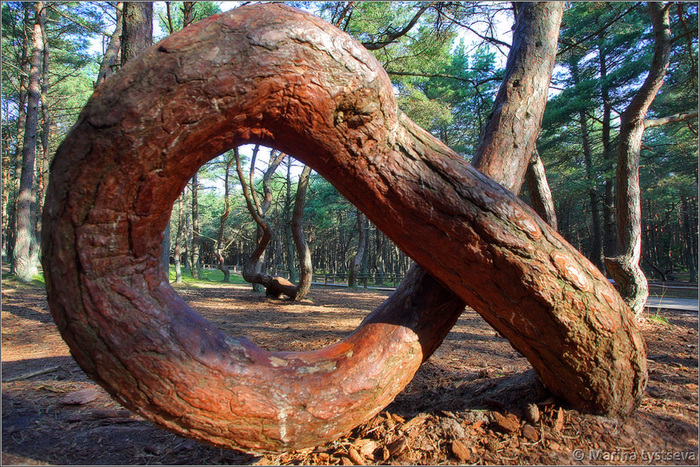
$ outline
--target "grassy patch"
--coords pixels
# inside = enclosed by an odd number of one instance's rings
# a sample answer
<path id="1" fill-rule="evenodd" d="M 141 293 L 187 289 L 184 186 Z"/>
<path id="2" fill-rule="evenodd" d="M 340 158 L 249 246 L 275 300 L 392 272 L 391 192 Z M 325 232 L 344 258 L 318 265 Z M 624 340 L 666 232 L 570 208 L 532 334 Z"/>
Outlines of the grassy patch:
<path id="1" fill-rule="evenodd" d="M 207 284 L 218 283 L 223 284 L 224 275 L 222 271 L 218 270 L 201 269 L 201 277 L 195 280 L 192 276 L 189 268 L 182 268 L 182 274 L 183 284 L 192 287 L 197 287 L 203 284 Z M 239 285 L 247 284 L 240 274 L 231 272 L 230 277 L 230 284 Z M 176 280 L 176 275 L 174 266 L 171 265 L 169 271 L 169 278 L 172 283 Z"/>
<path id="2" fill-rule="evenodd" d="M 5 284 L 20 288 L 23 287 L 32 287 L 37 286 L 43 288 L 45 287 L 45 280 L 43 274 L 39 273 L 34 276 L 31 283 L 26 283 L 18 280 L 16 276 L 12 273 L 3 269 L 2 276 L 2 283 Z"/>
<path id="3" fill-rule="evenodd" d="M 659 314 L 659 313 L 658 309 L 655 314 L 647 316 L 647 320 L 648 319 L 657 323 L 665 325 L 670 325 L 670 323 L 667 318 Z"/>

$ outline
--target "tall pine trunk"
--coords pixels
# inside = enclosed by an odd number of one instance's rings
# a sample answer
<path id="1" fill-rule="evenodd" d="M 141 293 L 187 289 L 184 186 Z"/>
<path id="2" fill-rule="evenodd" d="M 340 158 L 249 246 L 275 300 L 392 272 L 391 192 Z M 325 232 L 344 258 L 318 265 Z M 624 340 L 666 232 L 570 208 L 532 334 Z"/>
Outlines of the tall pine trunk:
<path id="1" fill-rule="evenodd" d="M 37 139 L 38 115 L 38 109 L 40 97 L 42 54 L 44 45 L 42 29 L 44 10 L 44 2 L 36 2 L 35 7 L 35 15 L 32 54 L 31 53 L 24 136 L 22 150 L 22 163 L 16 215 L 16 230 L 13 256 L 14 272 L 19 281 L 30 282 L 38 270 L 38 256 L 33 256 L 33 250 L 36 242 L 35 233 L 35 223 L 32 217 L 32 208 L 35 177 L 35 166 Z"/>
<path id="2" fill-rule="evenodd" d="M 49 86 L 49 50 L 48 39 L 45 25 L 42 19 L 42 33 L 44 46 L 42 56 L 42 71 L 41 94 L 40 100 L 42 113 L 41 152 L 38 165 L 38 172 L 36 204 L 37 206 L 36 211 L 39 215 L 35 218 L 36 222 L 37 241 L 41 238 L 42 223 L 41 218 L 41 213 L 43 209 L 47 180 L 48 181 L 50 161 L 50 149 L 49 145 L 51 129 L 51 123 L 48 100 Z"/>
<path id="3" fill-rule="evenodd" d="M 351 265 L 348 281 L 348 287 L 356 287 L 357 283 L 357 277 L 361 271 L 361 268 L 365 254 L 366 244 L 366 232 L 364 220 L 364 216 L 358 208 L 356 216 L 356 223 L 358 234 L 358 248 Z"/>
<path id="4" fill-rule="evenodd" d="M 298 278 L 295 266 L 295 245 L 293 236 L 292 219 L 292 213 L 291 176 L 292 158 L 287 156 L 286 187 L 286 192 L 284 210 L 284 241 L 286 249 L 287 268 L 289 273 L 288 278 L 292 283 L 296 283 Z"/>
<path id="5" fill-rule="evenodd" d="M 638 317 L 642 314 L 648 297 L 648 285 L 647 280 L 639 264 L 641 257 L 641 200 L 639 176 L 639 167 L 645 116 L 658 91 L 662 86 L 670 60 L 671 44 L 671 37 L 668 5 L 654 2 L 648 4 L 654 35 L 655 49 L 649 73 L 641 87 L 620 117 L 620 140 L 616 173 L 617 189 L 616 203 L 617 221 L 617 256 L 606 259 L 606 263 L 621 295 Z"/>
<path id="6" fill-rule="evenodd" d="M 587 114 L 582 107 L 579 111 L 579 121 L 586 176 L 588 184 L 588 192 L 589 204 L 591 212 L 591 231 L 590 240 L 591 244 L 590 259 L 599 269 L 603 270 L 602 232 L 600 223 L 599 204 L 596 180 L 596 176 L 593 165 L 593 157 L 590 139 L 590 133 Z M 580 78 L 578 64 L 579 57 L 572 55 L 570 59 L 570 67 L 572 71 L 572 76 L 575 87 L 580 83 Z"/>
<path id="7" fill-rule="evenodd" d="M 305 166 L 300 176 L 295 197 L 294 209 L 292 215 L 292 232 L 300 267 L 300 273 L 295 300 L 300 300 L 308 294 L 311 286 L 313 268 L 311 254 L 309 247 L 305 239 L 303 229 L 303 215 L 306 197 L 311 171 L 310 166 Z"/>
<path id="8" fill-rule="evenodd" d="M 225 263 L 225 250 L 226 248 L 224 235 L 225 231 L 225 223 L 230 213 L 230 192 L 229 183 L 231 166 L 234 160 L 233 156 L 229 155 L 226 160 L 224 180 L 224 209 L 220 217 L 220 221 L 217 238 L 216 249 L 216 256 L 219 263 L 219 268 L 224 275 L 223 282 L 228 284 L 230 281 L 230 272 Z"/>
<path id="9" fill-rule="evenodd" d="M 121 64 L 124 64 L 152 45 L 153 37 L 153 6 L 152 2 L 124 2 L 122 16 L 123 21 L 121 45 Z"/>
<path id="10" fill-rule="evenodd" d="M 173 255 L 175 271 L 175 283 L 183 283 L 182 273 L 181 256 L 181 246 L 183 231 L 183 203 L 184 193 L 178 197 L 178 222 Z"/>
<path id="11" fill-rule="evenodd" d="M 199 221 L 198 198 L 199 186 L 198 175 L 196 172 L 191 181 L 191 232 L 192 238 L 191 245 L 191 268 L 190 272 L 192 277 L 195 279 L 200 279 L 200 232 Z"/>
<path id="12" fill-rule="evenodd" d="M 601 99 L 603 104 L 602 127 L 603 164 L 604 178 L 603 219 L 603 251 L 604 257 L 609 257 L 615 255 L 615 243 L 616 239 L 615 230 L 615 204 L 614 179 L 613 172 L 615 155 L 612 148 L 611 127 L 611 121 L 612 103 L 610 98 L 607 67 L 607 55 L 603 41 L 603 34 L 600 39 L 599 51 L 601 94 Z"/>

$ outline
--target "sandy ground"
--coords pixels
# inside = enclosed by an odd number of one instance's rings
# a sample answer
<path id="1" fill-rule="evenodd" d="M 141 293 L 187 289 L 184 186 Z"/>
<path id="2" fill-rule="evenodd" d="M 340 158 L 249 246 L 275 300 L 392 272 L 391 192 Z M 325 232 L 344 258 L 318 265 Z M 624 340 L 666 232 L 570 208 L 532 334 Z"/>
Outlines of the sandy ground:
<path id="1" fill-rule="evenodd" d="M 471 310 L 466 311 L 438 351 L 422 367 L 411 384 L 382 413 L 339 440 L 307 450 L 263 457 L 211 447 L 164 431 L 119 406 L 76 365 L 53 324 L 42 287 L 2 281 L 2 464 L 360 464 L 698 464 L 698 316 L 697 312 L 661 310 L 660 316 L 668 321 L 648 320 L 642 327 L 648 345 L 650 381 L 639 411 L 624 421 L 577 413 L 549 396 L 535 378 L 528 362 Z M 253 293 L 247 286 L 217 286 L 179 289 L 180 294 L 197 310 L 229 334 L 246 335 L 263 348 L 282 350 L 307 350 L 335 343 L 354 329 L 365 315 L 384 300 L 389 292 L 314 287 L 308 299 L 300 303 L 279 302 Z"/>

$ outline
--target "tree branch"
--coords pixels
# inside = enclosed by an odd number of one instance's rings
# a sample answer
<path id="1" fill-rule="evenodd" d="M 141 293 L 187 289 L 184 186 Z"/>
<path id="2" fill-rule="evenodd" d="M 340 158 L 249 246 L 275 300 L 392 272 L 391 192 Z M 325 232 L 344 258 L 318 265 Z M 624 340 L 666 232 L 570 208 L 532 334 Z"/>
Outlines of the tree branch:
<path id="1" fill-rule="evenodd" d="M 687 120 L 698 117 L 698 111 L 692 111 L 690 112 L 680 113 L 665 117 L 657 119 L 646 119 L 644 122 L 644 127 L 647 128 L 655 127 L 671 123 Z"/>
<path id="2" fill-rule="evenodd" d="M 439 78 L 452 79 L 460 81 L 467 82 L 474 86 L 480 86 L 488 82 L 493 81 L 499 81 L 503 78 L 496 76 L 484 79 L 480 81 L 476 81 L 472 79 L 446 74 L 439 73 L 435 74 L 427 73 L 418 73 L 401 71 L 397 71 L 387 70 L 388 75 L 403 76 L 408 76 L 430 78 Z"/>
<path id="3" fill-rule="evenodd" d="M 384 48 L 399 38 L 407 34 L 415 25 L 424 12 L 434 4 L 432 2 L 428 4 L 423 5 L 404 28 L 395 32 L 385 32 L 383 40 L 368 42 L 363 42 L 362 45 L 369 50 L 376 50 Z"/>

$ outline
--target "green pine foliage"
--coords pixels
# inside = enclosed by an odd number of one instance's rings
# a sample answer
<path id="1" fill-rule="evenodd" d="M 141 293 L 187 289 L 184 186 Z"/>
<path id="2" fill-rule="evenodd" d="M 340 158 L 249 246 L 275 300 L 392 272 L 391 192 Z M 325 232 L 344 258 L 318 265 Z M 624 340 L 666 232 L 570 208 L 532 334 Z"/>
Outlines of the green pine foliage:
<path id="1" fill-rule="evenodd" d="M 474 153 L 500 84 L 513 16 L 511 3 L 431 2 L 289 2 L 335 24 L 369 47 L 391 77 L 400 108 L 420 125 L 469 160 Z M 538 145 L 554 198 L 561 233 L 586 255 L 591 251 L 592 219 L 589 196 L 592 191 L 601 207 L 605 206 L 605 185 L 613 178 L 619 116 L 645 78 L 654 48 L 647 8 L 644 3 L 574 2 L 567 4 L 560 36 L 559 53 Z M 684 278 L 693 279 L 697 262 L 698 163 L 697 118 L 648 128 L 644 135 L 641 170 L 645 268 L 650 276 L 669 270 Z M 114 4 L 105 2 L 47 2 L 47 31 L 50 54 L 47 102 L 51 125 L 45 129 L 41 118 L 39 132 L 48 131 L 51 155 L 72 125 L 93 89 L 103 50 L 115 26 Z M 20 85 L 25 73 L 21 51 L 32 35 L 33 3 L 2 2 L 3 254 L 7 253 L 19 166 L 17 156 L 21 138 Z M 347 270 L 357 248 L 356 209 L 319 175 L 311 175 L 303 223 L 316 271 L 339 274 Z M 671 26 L 674 37 L 671 62 L 664 85 L 648 113 L 651 120 L 698 109 L 698 7 L 696 3 L 680 3 L 671 5 Z M 212 265 L 221 216 L 224 211 L 223 188 L 226 155 L 219 156 L 200 169 L 199 216 L 202 262 Z M 246 207 L 234 169 L 229 180 L 230 212 L 224 226 L 225 262 L 241 268 L 256 244 L 256 227 Z M 285 204 L 287 181 L 284 163 L 272 178 L 273 202 L 267 216 L 275 235 L 264 257 L 268 268 L 286 276 Z M 365 272 L 403 273 L 411 261 L 370 224 Z M 191 191 L 187 187 L 173 208 L 171 220 L 171 250 L 180 224 L 183 232 L 180 242 L 184 266 L 191 240 Z M 163 3 L 155 4 L 156 40 L 183 26 L 183 2 L 170 2 L 170 18 Z M 586 116 L 591 146 L 591 170 L 587 170 L 583 152 L 580 113 Z M 609 94 L 611 137 L 608 155 L 604 150 L 604 91 Z M 195 2 L 195 21 L 220 12 L 218 2 Z M 256 190 L 261 191 L 260 179 L 266 163 L 266 150 L 261 148 L 256 171 Z M 290 191 L 294 195 L 300 164 L 293 163 Z M 246 174 L 251 160 L 242 150 Z M 607 76 L 601 76 L 604 57 Z"/>

